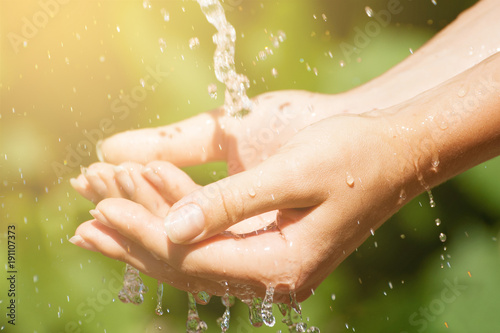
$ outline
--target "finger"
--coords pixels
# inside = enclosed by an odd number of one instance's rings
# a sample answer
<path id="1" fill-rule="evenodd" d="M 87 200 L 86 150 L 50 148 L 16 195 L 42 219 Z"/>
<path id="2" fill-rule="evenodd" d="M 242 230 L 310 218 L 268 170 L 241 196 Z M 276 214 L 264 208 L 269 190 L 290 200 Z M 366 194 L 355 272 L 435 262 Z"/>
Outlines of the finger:
<path id="1" fill-rule="evenodd" d="M 156 161 L 148 164 L 142 171 L 144 178 L 148 180 L 163 197 L 168 202 L 172 204 L 178 201 L 184 196 L 201 187 L 194 182 L 186 173 L 169 162 L 160 161 Z"/>
<path id="2" fill-rule="evenodd" d="M 83 249 L 99 252 L 110 258 L 127 263 L 159 281 L 165 282 L 179 289 L 195 293 L 202 290 L 212 295 L 222 296 L 227 292 L 243 299 L 250 299 L 258 296 L 263 297 L 266 283 L 253 281 L 249 284 L 248 279 L 233 278 L 219 271 L 215 274 L 212 273 L 214 264 L 211 260 L 211 266 L 207 264 L 206 250 L 199 254 L 203 266 L 192 265 L 197 271 L 198 275 L 191 275 L 189 271 L 180 271 L 156 258 L 139 244 L 132 241 L 116 231 L 103 225 L 95 220 L 91 220 L 80 225 L 75 234 L 69 241 Z M 286 302 L 289 295 L 286 293 L 282 295 L 276 294 L 275 301 Z M 244 276 L 253 276 L 260 278 L 260 274 L 249 274 L 237 269 L 230 273 L 240 273 Z M 208 272 L 215 279 L 209 279 Z M 240 266 L 245 266 L 242 261 Z"/>
<path id="3" fill-rule="evenodd" d="M 282 264 L 292 262 L 294 258 L 289 258 L 291 248 L 287 241 L 278 230 L 262 233 L 257 237 L 249 237 L 241 239 L 219 236 L 198 244 L 188 245 L 177 245 L 170 242 L 164 232 L 161 219 L 153 215 L 142 206 L 124 199 L 107 199 L 99 203 L 97 209 L 103 215 L 93 214 L 96 220 L 111 228 L 129 242 L 121 244 L 122 248 L 130 248 L 131 253 L 134 247 L 130 244 L 138 244 L 155 258 L 159 259 L 180 272 L 192 277 L 196 277 L 208 281 L 228 281 L 234 285 L 249 285 L 261 294 L 270 283 L 278 284 L 292 288 L 293 284 L 288 273 L 289 267 Z M 107 251 L 105 255 L 122 261 L 128 258 L 120 258 L 119 254 Z M 98 249 L 101 243 L 97 238 L 93 243 Z"/>
<path id="4" fill-rule="evenodd" d="M 146 165 L 149 161 L 159 160 L 169 161 L 178 166 L 186 166 L 224 159 L 224 135 L 219 122 L 224 110 L 214 110 L 171 125 L 150 129 L 144 129 L 125 132 L 113 136 L 103 141 L 101 148 L 101 154 L 105 161 L 115 164 L 131 161 Z"/>
<path id="5" fill-rule="evenodd" d="M 95 203 L 99 202 L 101 198 L 99 194 L 96 192 L 94 190 L 89 183 L 83 174 L 81 174 L 76 178 L 71 178 L 70 181 L 71 186 L 81 195 L 88 200 L 94 203 Z"/>
<path id="6" fill-rule="evenodd" d="M 107 197 L 123 197 L 124 195 L 120 187 L 115 180 L 114 166 L 106 163 L 95 163 L 86 168 L 82 168 L 82 177 L 79 176 L 76 181 L 72 182 L 77 186 L 84 186 L 83 190 L 79 193 L 85 192 L 81 195 L 87 195 L 90 197 L 91 201 L 96 203 Z"/>
<path id="7" fill-rule="evenodd" d="M 177 288 L 184 290 L 205 290 L 210 293 L 216 293 L 220 287 L 219 283 L 188 276 L 180 272 L 159 260 L 146 250 L 140 245 L 123 236 L 115 230 L 103 225 L 95 220 L 91 220 L 80 225 L 76 231 L 74 236 L 69 240 L 74 244 L 88 250 L 97 251 L 110 258 L 122 261 L 129 264 L 138 269 L 142 272 L 159 280 L 170 284 Z"/>
<path id="8" fill-rule="evenodd" d="M 142 172 L 144 168 L 142 165 L 136 163 L 128 162 L 129 163 L 124 163 L 114 168 L 115 172 L 116 181 L 127 195 L 128 198 L 142 205 L 155 215 L 164 217 L 167 213 L 170 205 L 163 197 L 155 187 L 142 176 Z"/>
<path id="9" fill-rule="evenodd" d="M 269 211 L 288 208 L 297 208 L 310 207 L 318 204 L 328 198 L 324 185 L 322 189 L 321 179 L 316 179 L 308 175 L 312 167 L 313 159 L 307 150 L 296 149 L 290 154 L 285 153 L 273 156 L 254 169 L 234 175 L 206 186 L 193 192 L 172 206 L 165 220 L 165 226 L 169 239 L 175 243 L 192 243 L 206 239 L 225 230 L 229 227 L 247 218 Z"/>

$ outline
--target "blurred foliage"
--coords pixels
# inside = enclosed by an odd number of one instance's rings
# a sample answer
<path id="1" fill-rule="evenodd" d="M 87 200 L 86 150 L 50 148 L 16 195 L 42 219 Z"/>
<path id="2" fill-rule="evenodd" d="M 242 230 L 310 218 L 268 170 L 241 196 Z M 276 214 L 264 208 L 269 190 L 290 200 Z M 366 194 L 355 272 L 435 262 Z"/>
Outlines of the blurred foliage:
<path id="1" fill-rule="evenodd" d="M 28 0 L 21 2 L 1 1 L 0 161 L 2 182 L 0 186 L 1 266 L 6 266 L 6 225 L 16 225 L 17 292 L 17 326 L 5 324 L 7 279 L 0 279 L 0 332 L 182 332 L 187 312 L 186 294 L 165 286 L 164 306 L 168 311 L 162 318 L 154 314 L 156 281 L 143 277 L 150 290 L 143 306 L 119 303 L 116 296 L 124 265 L 95 253 L 84 251 L 68 243 L 78 223 L 89 219 L 88 210 L 93 207 L 71 190 L 68 180 L 78 174 L 78 166 L 96 162 L 94 147 L 85 143 L 90 132 L 111 135 L 101 127 L 103 119 L 109 120 L 114 133 L 129 129 L 164 125 L 221 105 L 222 98 L 210 99 L 206 86 L 216 82 L 212 67 L 213 45 L 210 38 L 214 32 L 194 1 L 152 1 L 152 9 L 146 11 L 140 1 L 60 1 L 44 26 L 33 31 L 26 44 L 14 47 L 7 37 L 9 33 L 22 34 L 23 24 L 40 12 L 43 1 Z M 499 332 L 500 328 L 498 314 L 500 254 L 497 238 L 500 224 L 500 162 L 498 158 L 475 168 L 433 190 L 437 206 L 430 209 L 426 195 L 416 198 L 385 224 L 336 270 L 303 305 L 304 318 L 324 332 Z M 224 3 L 228 18 L 237 29 L 237 64 L 252 82 L 251 95 L 278 89 L 305 89 L 327 93 L 335 93 L 352 88 L 380 74 L 409 55 L 475 1 L 438 0 L 436 6 L 429 0 L 415 1 L 401 0 L 404 9 L 353 61 L 340 65 L 344 60 L 338 43 L 353 40 L 354 27 L 367 24 L 366 5 L 378 11 L 388 4 L 386 0 L 280 1 L 232 1 Z M 121 94 L 130 94 L 153 69 L 163 72 L 154 91 L 146 89 L 147 95 L 126 113 L 119 113 L 112 107 Z M 249 324 L 246 306 L 238 302 L 232 311 L 230 332 L 273 332 L 284 327 L 254 329 Z M 187 168 L 190 174 L 198 183 L 207 184 L 224 174 L 224 163 L 215 163 L 206 166 Z M 209 326 L 209 332 L 218 332 L 215 322 L 224 309 L 217 297 L 199 309 Z M 259 59 L 258 52 L 270 46 L 270 35 L 280 30 L 286 32 L 287 40 L 265 60 Z M 200 41 L 200 49 L 190 50 L 187 40 L 196 36 Z M 64 174 L 54 172 L 54 163 L 64 164 Z M 168 11 L 170 20 L 166 23 L 160 13 L 161 7 Z M 167 43 L 163 53 L 158 46 L 160 37 Z M 438 233 L 445 233 L 448 239 L 442 244 Z M 272 77 L 271 68 L 277 68 L 278 78 Z"/>

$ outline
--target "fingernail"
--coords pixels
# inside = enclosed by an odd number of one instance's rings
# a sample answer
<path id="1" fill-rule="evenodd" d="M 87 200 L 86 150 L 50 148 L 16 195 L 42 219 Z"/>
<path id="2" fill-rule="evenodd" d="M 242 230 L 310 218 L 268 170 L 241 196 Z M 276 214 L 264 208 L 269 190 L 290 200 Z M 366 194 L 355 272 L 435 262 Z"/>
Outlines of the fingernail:
<path id="1" fill-rule="evenodd" d="M 108 220 L 102 213 L 102 212 L 97 209 L 93 209 L 88 212 L 96 219 L 96 220 L 102 224 L 111 228 L 115 228 L 113 226 Z"/>
<path id="2" fill-rule="evenodd" d="M 71 186 L 76 189 L 77 188 L 82 188 L 83 186 L 83 185 L 79 180 L 75 178 L 71 178 L 70 181 Z"/>
<path id="3" fill-rule="evenodd" d="M 84 168 L 83 167 L 82 172 L 92 188 L 100 195 L 104 197 L 106 196 L 107 192 L 107 187 L 105 183 L 103 181 L 100 176 L 96 171 L 87 169 L 88 168 Z"/>
<path id="4" fill-rule="evenodd" d="M 101 139 L 97 141 L 96 146 L 96 153 L 97 157 L 100 162 L 104 162 L 104 157 L 102 151 L 102 146 L 103 140 Z"/>
<path id="5" fill-rule="evenodd" d="M 147 167 L 143 169 L 142 174 L 149 182 L 157 188 L 162 188 L 163 186 L 163 182 L 159 175 L 158 175 L 156 171 L 149 167 Z"/>
<path id="6" fill-rule="evenodd" d="M 75 245 L 87 250 L 98 252 L 97 248 L 96 248 L 91 244 L 87 242 L 79 235 L 75 235 L 69 239 L 69 242 L 73 243 Z"/>
<path id="7" fill-rule="evenodd" d="M 135 194 L 135 185 L 127 169 L 122 166 L 115 166 L 114 169 L 117 181 L 122 188 L 127 194 L 127 195 L 132 196 Z"/>
<path id="8" fill-rule="evenodd" d="M 205 225 L 204 215 L 200 207 L 194 204 L 187 204 L 168 214 L 164 223 L 167 234 L 170 240 L 175 243 L 184 243 L 194 238 L 203 232 Z"/>

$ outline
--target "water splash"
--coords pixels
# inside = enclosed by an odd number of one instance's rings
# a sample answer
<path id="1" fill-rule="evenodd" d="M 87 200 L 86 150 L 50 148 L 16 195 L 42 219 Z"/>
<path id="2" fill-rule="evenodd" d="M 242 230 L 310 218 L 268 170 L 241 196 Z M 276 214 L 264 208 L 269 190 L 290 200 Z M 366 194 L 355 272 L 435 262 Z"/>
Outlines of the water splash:
<path id="1" fill-rule="evenodd" d="M 275 317 L 273 316 L 272 309 L 274 293 L 274 287 L 270 287 L 268 288 L 267 288 L 265 297 L 262 304 L 261 310 L 261 314 L 263 321 L 266 326 L 273 327 L 275 324 Z"/>
<path id="2" fill-rule="evenodd" d="M 137 269 L 126 263 L 123 287 L 119 293 L 118 298 L 124 303 L 142 304 L 144 300 L 144 294 L 149 290 L 144 284 Z"/>
<path id="3" fill-rule="evenodd" d="M 225 16 L 224 10 L 219 0 L 197 0 L 201 8 L 207 19 L 218 31 L 213 37 L 213 41 L 216 46 L 214 57 L 214 66 L 217 79 L 226 85 L 224 109 L 229 116 L 243 116 L 251 110 L 252 104 L 246 93 L 246 89 L 249 88 L 249 81 L 247 77 L 236 72 L 234 59 L 235 51 L 236 32 L 233 26 L 227 20 Z"/>
<path id="4" fill-rule="evenodd" d="M 217 320 L 217 321 L 221 328 L 222 332 L 226 332 L 229 328 L 230 316 L 230 310 L 231 306 L 233 306 L 235 302 L 235 297 L 230 295 L 227 292 L 221 299 L 222 303 L 225 307 L 226 308 L 224 312 L 222 317 Z"/>
<path id="5" fill-rule="evenodd" d="M 251 300 L 247 301 L 243 301 L 249 308 L 249 320 L 253 327 L 261 327 L 263 323 L 262 312 L 262 302 L 263 302 L 262 298 L 254 298 Z"/>
<path id="6" fill-rule="evenodd" d="M 282 320 L 282 321 L 288 328 L 290 333 L 291 332 L 292 332 L 294 328 L 294 324 L 292 318 L 291 308 L 289 305 L 282 303 L 278 303 L 278 307 L 283 317 Z"/>
<path id="7" fill-rule="evenodd" d="M 197 309 L 195 297 L 190 293 L 188 291 L 188 315 L 186 325 L 186 333 L 201 333 L 205 332 L 208 328 L 206 323 L 200 319 Z"/>
<path id="8" fill-rule="evenodd" d="M 155 312 L 158 316 L 162 316 L 164 314 L 162 306 L 162 301 L 164 289 L 163 288 L 163 284 L 159 281 L 158 280 L 157 293 L 157 305 L 155 311 Z"/>

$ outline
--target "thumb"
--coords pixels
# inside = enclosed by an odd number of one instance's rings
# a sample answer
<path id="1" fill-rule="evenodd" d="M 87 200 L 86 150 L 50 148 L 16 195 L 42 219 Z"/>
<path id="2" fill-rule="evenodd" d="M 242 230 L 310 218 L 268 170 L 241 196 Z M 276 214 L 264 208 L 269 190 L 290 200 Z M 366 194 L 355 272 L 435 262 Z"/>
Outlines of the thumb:
<path id="1" fill-rule="evenodd" d="M 195 243 L 220 233 L 235 224 L 247 218 L 266 212 L 279 209 L 309 207 L 318 204 L 326 199 L 326 191 L 317 191 L 318 183 L 313 184 L 303 171 L 308 170 L 304 163 L 294 163 L 288 158 L 275 155 L 264 162 L 257 168 L 234 175 L 203 187 L 191 193 L 172 206 L 164 222 L 168 237 L 173 243 Z"/>

